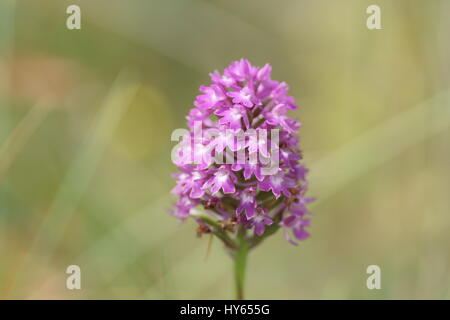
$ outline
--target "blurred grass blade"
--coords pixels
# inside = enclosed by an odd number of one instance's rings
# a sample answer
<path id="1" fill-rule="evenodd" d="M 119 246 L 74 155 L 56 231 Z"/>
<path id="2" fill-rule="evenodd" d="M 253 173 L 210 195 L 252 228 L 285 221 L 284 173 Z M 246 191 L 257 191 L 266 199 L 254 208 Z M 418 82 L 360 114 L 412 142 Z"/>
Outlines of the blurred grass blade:
<path id="1" fill-rule="evenodd" d="M 46 119 L 50 109 L 44 106 L 40 102 L 33 106 L 20 121 L 3 143 L 0 146 L 0 182 L 13 162 L 18 153 L 19 153 L 26 144 L 29 139 L 42 122 Z"/>
<path id="2" fill-rule="evenodd" d="M 311 194 L 318 194 L 318 201 L 328 198 L 348 183 L 372 169 L 390 160 L 407 149 L 436 134 L 450 128 L 450 91 L 443 91 L 435 96 L 388 119 L 376 127 L 367 131 L 322 159 L 310 165 L 310 179 L 313 183 Z M 440 115 L 430 126 L 426 121 L 432 113 Z"/>
<path id="3" fill-rule="evenodd" d="M 33 257 L 39 252 L 45 266 L 63 235 L 67 227 L 71 217 L 89 184 L 90 180 L 94 173 L 107 141 L 112 134 L 123 113 L 134 96 L 138 87 L 129 85 L 130 79 L 126 73 L 122 71 L 118 76 L 104 101 L 95 121 L 92 129 L 87 135 L 84 142 L 81 147 L 77 156 L 73 161 L 64 179 L 44 220 L 37 230 L 35 238 L 23 264 L 23 269 L 18 271 L 17 277 L 20 277 L 20 281 L 26 281 L 26 272 L 33 271 L 36 279 L 36 270 L 33 266 L 32 261 Z"/>

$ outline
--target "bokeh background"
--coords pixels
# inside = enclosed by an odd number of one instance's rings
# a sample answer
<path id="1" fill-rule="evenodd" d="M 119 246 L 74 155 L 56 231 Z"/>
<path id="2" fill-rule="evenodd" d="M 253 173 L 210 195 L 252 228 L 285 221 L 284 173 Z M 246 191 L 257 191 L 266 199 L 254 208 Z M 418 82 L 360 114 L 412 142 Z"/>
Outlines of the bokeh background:
<path id="1" fill-rule="evenodd" d="M 301 108 L 292 114 L 303 122 L 301 133 L 306 165 L 310 168 L 310 194 L 318 199 L 313 205 L 312 237 L 297 248 L 287 243 L 279 232 L 250 254 L 247 277 L 247 298 L 260 299 L 450 299 L 450 18 L 450 1 L 395 0 L 292 1 L 244 0 L 141 0 L 56 0 L 25 1 L 1 0 L 0 5 L 0 298 L 69 299 L 225 299 L 233 297 L 232 263 L 216 238 L 207 257 L 208 237 L 196 238 L 194 221 L 179 222 L 167 213 L 174 198 L 168 193 L 175 183 L 169 175 L 176 170 L 170 159 L 172 130 L 185 127 L 185 118 L 200 85 L 209 81 L 208 73 L 226 67 L 231 61 L 244 57 L 256 65 L 273 64 L 273 79 L 287 81 Z M 73 264 L 81 266 L 82 290 L 66 290 L 66 266 Z M 82 30 L 66 29 L 66 7 L 72 3 L 81 6 Z M 371 3 L 381 6 L 382 30 L 366 29 L 366 9 Z M 382 290 L 366 289 L 366 267 L 373 264 L 381 266 Z"/>

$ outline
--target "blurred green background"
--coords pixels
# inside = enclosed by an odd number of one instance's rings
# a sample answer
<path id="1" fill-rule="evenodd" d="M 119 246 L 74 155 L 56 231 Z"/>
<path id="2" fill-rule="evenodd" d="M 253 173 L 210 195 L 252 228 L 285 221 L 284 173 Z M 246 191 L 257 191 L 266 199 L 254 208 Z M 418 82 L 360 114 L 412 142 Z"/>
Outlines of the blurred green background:
<path id="1" fill-rule="evenodd" d="M 287 81 L 301 109 L 292 114 L 303 122 L 301 133 L 306 165 L 310 168 L 310 193 L 318 199 L 313 205 L 312 237 L 295 248 L 278 233 L 249 255 L 247 299 L 450 299 L 450 18 L 450 1 L 388 0 L 304 1 L 233 0 L 121 1 L 117 0 L 25 1 L 0 0 L 0 298 L 75 299 L 85 298 L 164 299 L 225 299 L 233 297 L 232 263 L 217 239 L 212 242 L 212 251 L 207 258 L 208 237 L 196 238 L 194 221 L 179 222 L 167 213 L 174 198 L 168 193 L 175 183 L 169 175 L 176 170 L 170 159 L 172 130 L 185 127 L 185 118 L 200 85 L 209 81 L 208 73 L 226 67 L 231 61 L 244 57 L 259 67 L 269 61 L 273 67 L 273 79 Z M 66 290 L 66 266 L 73 264 L 81 266 L 82 290 Z M 72 3 L 81 6 L 82 30 L 66 29 L 66 7 Z M 382 290 L 366 289 L 366 267 L 373 264 L 381 266 Z M 366 9 L 371 3 L 381 6 L 382 30 L 368 31 Z"/>

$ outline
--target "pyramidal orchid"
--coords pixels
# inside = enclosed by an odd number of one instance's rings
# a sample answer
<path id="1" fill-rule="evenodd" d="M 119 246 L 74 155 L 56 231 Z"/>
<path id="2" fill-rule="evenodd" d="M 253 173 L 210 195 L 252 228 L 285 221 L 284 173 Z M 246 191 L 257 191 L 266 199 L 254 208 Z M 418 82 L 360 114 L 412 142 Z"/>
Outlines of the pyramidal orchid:
<path id="1" fill-rule="evenodd" d="M 209 233 L 219 237 L 235 261 L 235 275 L 238 300 L 242 299 L 246 261 L 248 252 L 281 228 L 287 241 L 295 245 L 309 237 L 310 213 L 306 205 L 313 200 L 305 196 L 307 190 L 306 169 L 301 162 L 302 158 L 298 134 L 300 122 L 289 117 L 287 111 L 297 109 L 293 97 L 289 96 L 287 83 L 271 80 L 271 66 L 267 64 L 261 68 L 253 66 L 245 59 L 231 63 L 221 74 L 217 71 L 210 74 L 211 84 L 199 87 L 201 94 L 196 97 L 193 108 L 187 115 L 188 130 L 180 129 L 172 135 L 172 139 L 180 141 L 172 153 L 172 159 L 180 171 L 172 176 L 176 179 L 176 185 L 171 192 L 179 197 L 171 213 L 180 219 L 193 218 L 198 224 L 197 235 Z"/>

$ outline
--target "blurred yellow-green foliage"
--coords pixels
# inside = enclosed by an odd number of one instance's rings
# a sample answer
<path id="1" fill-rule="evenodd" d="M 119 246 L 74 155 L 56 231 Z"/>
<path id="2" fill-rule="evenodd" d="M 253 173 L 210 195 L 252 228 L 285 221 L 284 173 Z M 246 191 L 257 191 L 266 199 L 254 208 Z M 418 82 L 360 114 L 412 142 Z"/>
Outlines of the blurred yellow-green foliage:
<path id="1" fill-rule="evenodd" d="M 294 115 L 303 121 L 301 133 L 306 165 L 310 168 L 310 194 L 318 199 L 313 205 L 312 237 L 298 247 L 290 246 L 278 233 L 250 254 L 247 281 L 247 297 L 257 299 L 408 299 L 450 299 L 450 40 L 450 1 L 395 0 L 288 0 L 173 0 L 143 1 L 95 0 L 0 1 L 0 298 L 75 299 L 83 298 L 166 299 L 228 298 L 233 296 L 231 262 L 217 240 L 212 243 L 212 253 L 205 259 L 209 237 L 196 238 L 194 221 L 181 224 L 167 213 L 173 199 L 169 193 L 174 183 L 169 175 L 176 170 L 170 159 L 172 130 L 185 127 L 185 118 L 200 85 L 209 81 L 208 73 L 225 67 L 232 61 L 245 56 L 255 65 L 273 64 L 273 78 L 287 82 L 301 109 Z M 65 286 L 67 265 L 78 264 L 82 271 L 82 289 L 70 291 Z M 366 289 L 366 267 L 373 264 L 382 267 L 382 290 Z M 82 30 L 66 29 L 66 7 L 72 3 L 81 6 Z M 368 30 L 366 9 L 371 3 L 381 6 L 382 30 Z"/>

